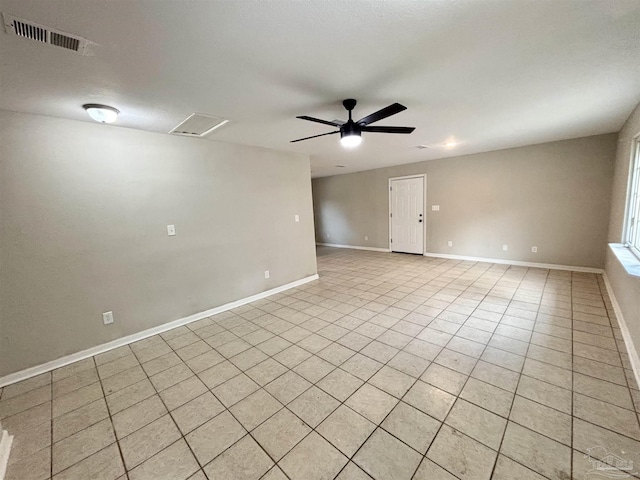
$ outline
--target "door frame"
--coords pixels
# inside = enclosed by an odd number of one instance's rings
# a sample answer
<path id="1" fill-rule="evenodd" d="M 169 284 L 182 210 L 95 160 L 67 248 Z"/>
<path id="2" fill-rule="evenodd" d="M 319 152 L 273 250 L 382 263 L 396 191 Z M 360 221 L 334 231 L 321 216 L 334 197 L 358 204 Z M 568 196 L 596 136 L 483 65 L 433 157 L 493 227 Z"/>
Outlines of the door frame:
<path id="1" fill-rule="evenodd" d="M 393 253 L 391 238 L 392 240 L 392 218 L 391 214 L 392 204 L 392 192 L 391 188 L 393 180 L 400 180 L 416 178 L 421 178 L 423 182 L 423 249 L 422 256 L 427 252 L 426 248 L 427 236 L 426 238 L 427 230 L 426 232 L 427 218 L 427 174 L 415 174 L 411 175 L 396 177 L 390 177 L 388 180 L 388 192 L 389 196 L 388 201 L 388 214 L 389 228 L 388 232 L 389 242 L 389 251 Z"/>

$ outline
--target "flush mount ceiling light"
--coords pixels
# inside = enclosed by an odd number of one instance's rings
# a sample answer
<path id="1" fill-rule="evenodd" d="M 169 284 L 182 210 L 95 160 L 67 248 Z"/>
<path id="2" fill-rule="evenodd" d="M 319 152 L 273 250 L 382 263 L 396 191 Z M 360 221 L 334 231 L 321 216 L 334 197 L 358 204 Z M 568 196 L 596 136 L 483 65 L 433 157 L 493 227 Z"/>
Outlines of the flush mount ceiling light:
<path id="1" fill-rule="evenodd" d="M 447 141 L 449 142 L 445 142 L 444 145 L 445 147 L 450 148 L 454 147 L 459 143 L 452 141 Z"/>
<path id="2" fill-rule="evenodd" d="M 98 122 L 103 123 L 114 123 L 120 111 L 115 108 L 109 106 L 98 104 L 86 104 L 82 106 L 87 112 L 92 119 Z"/>

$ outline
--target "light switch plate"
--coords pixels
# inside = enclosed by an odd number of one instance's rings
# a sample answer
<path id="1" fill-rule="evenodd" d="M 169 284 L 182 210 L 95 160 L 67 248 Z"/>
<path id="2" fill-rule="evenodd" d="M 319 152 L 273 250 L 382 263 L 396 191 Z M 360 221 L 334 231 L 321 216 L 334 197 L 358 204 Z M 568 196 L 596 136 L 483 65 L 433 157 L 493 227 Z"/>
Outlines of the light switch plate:
<path id="1" fill-rule="evenodd" d="M 167 225 L 167 232 L 168 236 L 175 236 L 176 234 L 176 232 L 175 225 Z"/>
<path id="2" fill-rule="evenodd" d="M 295 221 L 296 223 L 300 221 L 300 219 L 299 215 L 296 214 L 295 217 Z"/>

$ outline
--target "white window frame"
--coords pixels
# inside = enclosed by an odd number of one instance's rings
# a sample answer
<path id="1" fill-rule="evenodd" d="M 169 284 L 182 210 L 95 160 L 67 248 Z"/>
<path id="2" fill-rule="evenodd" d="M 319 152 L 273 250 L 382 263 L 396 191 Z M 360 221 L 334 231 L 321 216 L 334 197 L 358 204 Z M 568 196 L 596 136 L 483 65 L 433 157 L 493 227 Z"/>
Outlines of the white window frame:
<path id="1" fill-rule="evenodd" d="M 640 259 L 640 134 L 635 136 L 632 144 L 632 148 L 629 175 L 629 184 L 627 204 L 627 212 L 625 226 L 624 242 L 632 252 Z"/>

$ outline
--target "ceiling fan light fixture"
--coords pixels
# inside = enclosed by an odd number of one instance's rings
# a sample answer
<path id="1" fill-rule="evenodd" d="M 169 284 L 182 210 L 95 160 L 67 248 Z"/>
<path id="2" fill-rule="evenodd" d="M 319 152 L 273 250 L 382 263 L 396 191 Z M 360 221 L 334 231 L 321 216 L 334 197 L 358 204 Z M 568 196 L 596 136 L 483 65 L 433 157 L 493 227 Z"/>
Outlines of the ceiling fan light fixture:
<path id="1" fill-rule="evenodd" d="M 345 134 L 341 136 L 340 142 L 343 147 L 349 149 L 354 148 L 360 145 L 362 141 L 362 138 L 360 134 L 355 132 L 345 133 Z"/>
<path id="2" fill-rule="evenodd" d="M 340 133 L 342 146 L 349 149 L 359 146 L 362 141 L 361 132 L 401 134 L 411 134 L 416 129 L 413 127 L 385 126 L 371 126 L 371 124 L 406 110 L 406 107 L 398 103 L 392 104 L 354 122 L 352 116 L 352 111 L 355 107 L 357 103 L 355 99 L 347 99 L 343 101 L 343 105 L 348 112 L 348 120 L 344 122 L 340 120 L 328 121 L 321 119 L 304 115 L 296 118 L 339 128 L 334 131 L 297 139 L 290 142 L 293 143 L 313 139 L 324 136 Z"/>
<path id="3" fill-rule="evenodd" d="M 108 123 L 106 124 L 114 123 L 117 119 L 119 112 L 116 108 L 105 105 L 97 104 L 86 104 L 82 106 L 87 112 L 90 117 L 94 120 L 101 123 Z"/>

